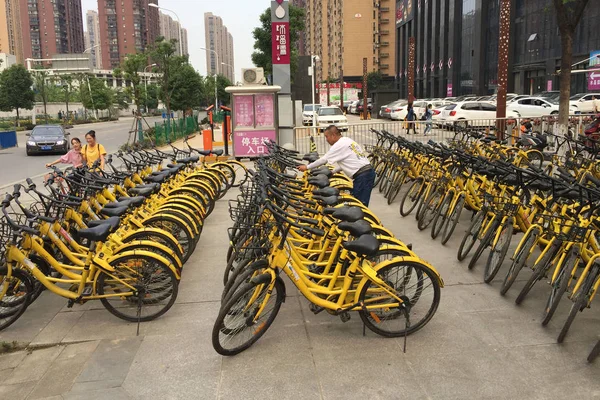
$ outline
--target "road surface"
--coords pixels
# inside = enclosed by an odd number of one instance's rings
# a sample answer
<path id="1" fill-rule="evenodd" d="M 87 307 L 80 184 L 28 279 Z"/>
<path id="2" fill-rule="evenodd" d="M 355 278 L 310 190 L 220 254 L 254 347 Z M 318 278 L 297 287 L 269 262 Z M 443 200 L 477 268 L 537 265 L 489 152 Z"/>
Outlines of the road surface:
<path id="1" fill-rule="evenodd" d="M 44 155 L 26 156 L 25 151 L 25 146 L 27 138 L 24 132 L 18 132 L 18 139 L 19 147 L 0 151 L 0 187 L 34 176 L 44 173 L 45 169 L 45 164 L 57 159 L 60 155 L 54 154 Z M 78 125 L 73 128 L 66 130 L 71 133 L 70 138 L 77 137 L 85 144 L 85 140 L 84 135 L 90 130 L 95 130 L 98 142 L 102 144 L 109 153 L 116 151 L 123 144 L 127 141 L 132 125 L 133 119 L 124 117 L 117 121 L 105 122 L 92 124 Z M 160 121 L 161 117 L 152 117 L 146 119 L 150 126 L 154 126 L 154 122 Z"/>

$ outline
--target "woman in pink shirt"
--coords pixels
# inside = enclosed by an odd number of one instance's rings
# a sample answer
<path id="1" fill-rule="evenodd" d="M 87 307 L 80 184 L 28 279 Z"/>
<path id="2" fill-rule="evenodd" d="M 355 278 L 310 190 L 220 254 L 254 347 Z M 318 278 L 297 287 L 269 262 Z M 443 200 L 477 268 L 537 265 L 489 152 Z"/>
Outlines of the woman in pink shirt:
<path id="1" fill-rule="evenodd" d="M 81 167 L 83 164 L 83 159 L 81 151 L 82 147 L 80 139 L 76 138 L 72 138 L 71 141 L 72 149 L 64 155 L 57 160 L 51 163 L 46 164 L 46 167 L 49 167 L 59 163 L 70 164 L 74 167 Z"/>

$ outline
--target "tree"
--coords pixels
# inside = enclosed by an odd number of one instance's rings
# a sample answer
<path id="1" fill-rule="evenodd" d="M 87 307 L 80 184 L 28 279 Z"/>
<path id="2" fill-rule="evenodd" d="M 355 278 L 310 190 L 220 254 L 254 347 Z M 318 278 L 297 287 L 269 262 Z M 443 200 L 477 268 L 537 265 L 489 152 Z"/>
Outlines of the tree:
<path id="1" fill-rule="evenodd" d="M 148 84 L 145 90 L 145 102 L 147 110 L 145 111 L 158 108 L 158 103 L 160 88 L 156 84 L 152 83 L 153 84 Z"/>
<path id="2" fill-rule="evenodd" d="M 172 76 L 181 65 L 187 62 L 187 57 L 176 56 L 176 45 L 177 41 L 173 39 L 167 42 L 163 37 L 158 37 L 150 50 L 149 54 L 153 62 L 157 64 L 157 69 L 161 74 L 158 80 L 161 90 L 160 97 L 165 104 L 167 111 L 167 115 L 171 115 L 171 99 L 174 89 L 172 85 Z"/>
<path id="3" fill-rule="evenodd" d="M 107 110 L 113 103 L 113 94 L 112 89 L 106 86 L 104 81 L 94 77 L 89 77 L 89 87 L 86 81 L 80 88 L 81 100 L 85 108 L 96 110 Z"/>
<path id="4" fill-rule="evenodd" d="M 114 71 L 116 77 L 121 77 L 132 83 L 130 88 L 129 85 L 126 90 L 129 92 L 130 97 L 136 105 L 137 112 L 139 113 L 144 100 L 142 84 L 142 78 L 139 72 L 143 72 L 148 63 L 148 56 L 143 53 L 137 53 L 135 54 L 131 54 L 126 57 L 121 64 L 121 67 Z"/>
<path id="5" fill-rule="evenodd" d="M 73 93 L 73 85 L 74 77 L 71 75 L 60 75 L 59 79 L 64 97 L 64 101 L 66 105 L 66 115 L 69 116 L 69 102 L 71 101 L 71 97 Z"/>
<path id="6" fill-rule="evenodd" d="M 272 42 L 271 19 L 271 9 L 267 8 L 260 16 L 260 26 L 253 30 L 253 36 L 255 40 L 254 48 L 255 50 L 252 55 L 252 62 L 258 67 L 262 67 L 267 75 L 272 74 Z M 289 4 L 290 26 L 290 48 L 291 52 L 290 56 L 291 76 L 293 77 L 296 71 L 298 63 L 298 48 L 299 32 L 304 31 L 305 27 L 305 9 Z"/>
<path id="7" fill-rule="evenodd" d="M 34 83 L 35 88 L 36 92 L 36 99 L 42 102 L 44 109 L 44 114 L 45 122 L 48 123 L 47 105 L 49 93 L 52 89 L 49 89 L 50 83 L 48 77 L 48 71 L 41 69 L 35 69 L 33 73 Z"/>
<path id="8" fill-rule="evenodd" d="M 219 102 L 223 104 L 230 104 L 230 94 L 225 91 L 225 88 L 232 85 L 231 81 L 222 75 L 217 75 L 217 94 Z M 204 78 L 204 97 L 202 103 L 207 105 L 214 104 L 215 96 L 215 83 L 214 76 L 208 76 Z"/>
<path id="9" fill-rule="evenodd" d="M 374 71 L 367 74 L 367 93 L 369 94 L 378 89 L 384 88 L 387 86 L 384 82 L 382 73 L 378 71 Z"/>
<path id="10" fill-rule="evenodd" d="M 31 74 L 27 71 L 23 65 L 16 64 L 3 71 L 0 75 L 0 110 L 9 111 L 16 110 L 16 126 L 20 126 L 19 121 L 19 109 L 33 109 L 35 96 L 32 87 L 34 83 Z"/>
<path id="11" fill-rule="evenodd" d="M 557 20 L 561 38 L 561 48 L 562 52 L 560 72 L 560 77 L 559 118 L 558 124 L 561 135 L 566 135 L 568 131 L 569 101 L 570 97 L 571 75 L 573 61 L 572 46 L 576 28 L 581 18 L 589 0 L 553 0 L 557 16 Z"/>
<path id="12" fill-rule="evenodd" d="M 171 108 L 174 110 L 186 111 L 192 108 L 200 106 L 203 98 L 204 88 L 204 81 L 198 72 L 189 64 L 183 64 L 172 74 L 170 84 L 173 88 L 177 88 L 173 93 L 171 99 Z"/>

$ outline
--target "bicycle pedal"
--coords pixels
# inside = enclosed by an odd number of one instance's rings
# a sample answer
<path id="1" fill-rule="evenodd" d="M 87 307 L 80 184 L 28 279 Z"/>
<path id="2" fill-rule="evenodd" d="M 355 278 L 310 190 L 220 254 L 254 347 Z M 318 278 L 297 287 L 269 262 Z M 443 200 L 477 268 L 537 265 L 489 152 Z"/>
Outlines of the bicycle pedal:
<path id="1" fill-rule="evenodd" d="M 351 318 L 350 314 L 347 312 L 343 312 L 339 314 L 339 316 L 342 322 L 344 323 L 348 322 Z"/>
<path id="2" fill-rule="evenodd" d="M 408 243 L 407 245 L 406 243 L 406 247 L 410 250 L 412 251 L 413 247 L 412 243 Z"/>
<path id="3" fill-rule="evenodd" d="M 315 305 L 317 304 L 312 303 L 310 304 L 309 305 L 309 309 L 315 314 L 317 314 L 323 311 L 324 309 L 325 308 Z"/>

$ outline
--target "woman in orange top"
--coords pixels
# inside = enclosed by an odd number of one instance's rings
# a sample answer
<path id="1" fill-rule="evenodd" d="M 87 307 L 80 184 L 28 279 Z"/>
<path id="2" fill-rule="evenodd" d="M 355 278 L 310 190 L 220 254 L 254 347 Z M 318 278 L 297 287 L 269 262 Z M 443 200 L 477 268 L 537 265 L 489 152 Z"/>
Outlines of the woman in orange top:
<path id="1" fill-rule="evenodd" d="M 96 160 L 100 159 L 100 168 L 104 171 L 105 164 L 105 160 L 106 152 L 103 146 L 96 141 L 96 135 L 94 130 L 90 130 L 85 136 L 87 144 L 83 147 L 82 152 L 88 167 L 92 166 Z"/>

